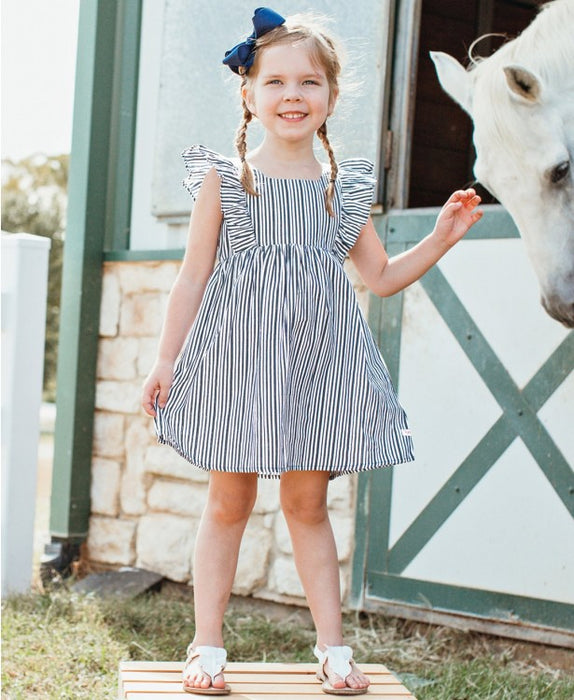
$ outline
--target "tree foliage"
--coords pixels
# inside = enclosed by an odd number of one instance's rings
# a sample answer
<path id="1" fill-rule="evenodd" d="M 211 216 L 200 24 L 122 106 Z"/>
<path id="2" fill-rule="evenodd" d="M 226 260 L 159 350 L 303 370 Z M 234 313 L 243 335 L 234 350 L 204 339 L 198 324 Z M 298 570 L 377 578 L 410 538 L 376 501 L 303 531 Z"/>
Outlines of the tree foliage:
<path id="1" fill-rule="evenodd" d="M 57 356 L 63 251 L 66 223 L 67 191 L 69 156 L 65 154 L 57 156 L 34 155 L 17 162 L 2 160 L 2 208 L 1 223 L 2 231 L 16 233 L 23 232 L 51 238 L 49 266 L 48 292 L 44 365 L 44 400 L 55 401 Z"/>

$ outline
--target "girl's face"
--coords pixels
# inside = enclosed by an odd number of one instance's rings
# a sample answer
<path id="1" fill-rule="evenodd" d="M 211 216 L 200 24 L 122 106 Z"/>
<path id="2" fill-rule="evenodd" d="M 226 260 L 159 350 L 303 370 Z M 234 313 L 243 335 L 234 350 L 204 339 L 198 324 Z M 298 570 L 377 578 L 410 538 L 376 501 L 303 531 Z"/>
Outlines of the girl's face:
<path id="1" fill-rule="evenodd" d="M 322 125 L 333 110 L 337 95 L 332 95 L 323 67 L 313 60 L 308 47 L 303 43 L 292 44 L 280 43 L 262 49 L 258 57 L 256 74 L 243 89 L 243 96 L 250 111 L 260 120 L 268 134 L 289 142 L 308 141 L 312 144 L 314 134 Z"/>

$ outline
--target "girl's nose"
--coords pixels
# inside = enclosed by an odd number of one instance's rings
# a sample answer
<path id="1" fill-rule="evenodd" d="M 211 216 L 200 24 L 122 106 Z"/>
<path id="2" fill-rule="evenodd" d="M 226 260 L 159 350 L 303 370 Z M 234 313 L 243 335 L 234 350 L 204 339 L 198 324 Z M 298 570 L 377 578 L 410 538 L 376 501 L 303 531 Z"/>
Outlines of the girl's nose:
<path id="1" fill-rule="evenodd" d="M 283 99 L 288 102 L 299 101 L 301 100 L 301 97 L 298 85 L 287 85 L 283 95 Z"/>

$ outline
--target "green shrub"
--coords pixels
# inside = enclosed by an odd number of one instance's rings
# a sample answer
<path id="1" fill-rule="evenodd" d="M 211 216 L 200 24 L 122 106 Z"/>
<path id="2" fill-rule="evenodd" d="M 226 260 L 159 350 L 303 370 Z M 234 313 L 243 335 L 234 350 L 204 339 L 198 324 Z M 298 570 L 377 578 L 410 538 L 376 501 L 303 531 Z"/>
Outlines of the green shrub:
<path id="1" fill-rule="evenodd" d="M 24 232 L 50 238 L 51 244 L 49 261 L 48 294 L 46 317 L 46 325 L 43 396 L 45 401 L 54 401 L 56 393 L 56 374 L 63 253 L 66 220 L 69 155 L 63 155 L 50 157 L 35 155 L 15 163 L 7 160 L 2 162 L 3 177 L 2 192 L 2 214 L 1 223 L 2 231 L 16 233 Z"/>

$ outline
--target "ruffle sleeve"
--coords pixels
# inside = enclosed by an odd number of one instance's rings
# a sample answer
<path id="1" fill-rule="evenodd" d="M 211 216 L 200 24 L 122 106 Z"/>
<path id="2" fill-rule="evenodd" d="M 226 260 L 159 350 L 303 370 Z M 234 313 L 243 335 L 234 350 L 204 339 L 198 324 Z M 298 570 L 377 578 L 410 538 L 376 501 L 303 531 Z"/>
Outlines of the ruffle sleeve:
<path id="1" fill-rule="evenodd" d="M 211 168 L 215 168 L 222 182 L 228 179 L 235 180 L 239 183 L 236 168 L 231 160 L 204 146 L 197 144 L 186 149 L 182 152 L 182 156 L 187 172 L 187 177 L 183 180 L 183 184 L 195 201 L 205 177 Z"/>
<path id="2" fill-rule="evenodd" d="M 361 230 L 368 220 L 372 203 L 376 181 L 374 174 L 374 166 L 372 162 L 363 158 L 345 159 L 339 163 L 339 178 L 341 190 L 341 222 L 334 246 L 342 261 L 354 244 Z"/>
<path id="3" fill-rule="evenodd" d="M 185 149 L 182 155 L 188 174 L 183 183 L 195 201 L 205 177 L 211 169 L 215 168 L 220 180 L 220 186 L 221 208 L 227 225 L 232 232 L 231 240 L 232 248 L 238 250 L 251 244 L 254 236 L 253 228 L 246 201 L 246 193 L 240 181 L 238 169 L 233 161 L 202 145 L 198 144 Z"/>

